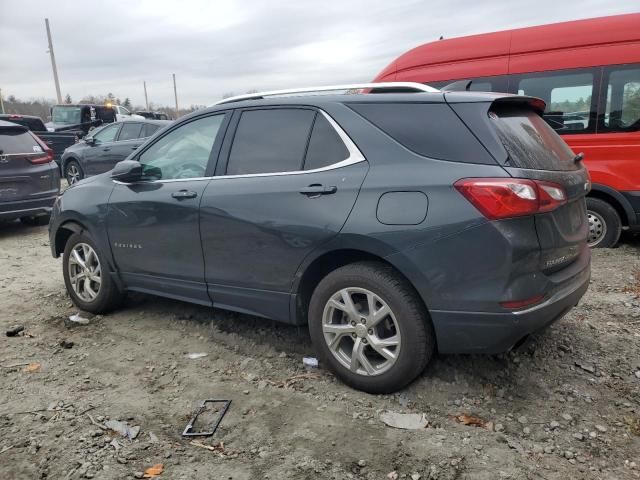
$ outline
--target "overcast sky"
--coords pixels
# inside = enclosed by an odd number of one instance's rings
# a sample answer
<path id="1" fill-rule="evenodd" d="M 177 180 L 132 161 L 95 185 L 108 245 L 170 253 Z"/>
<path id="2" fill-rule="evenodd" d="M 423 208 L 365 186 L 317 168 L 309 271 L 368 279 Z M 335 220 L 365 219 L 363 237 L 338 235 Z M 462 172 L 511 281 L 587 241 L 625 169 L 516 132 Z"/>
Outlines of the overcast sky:
<path id="1" fill-rule="evenodd" d="M 55 90 L 47 48 L 44 17 L 50 20 L 62 92 L 77 100 L 86 95 L 106 95 L 109 91 L 122 99 L 129 96 L 136 105 L 145 103 L 142 82 L 146 79 L 150 102 L 173 105 L 171 74 L 176 72 L 180 105 L 210 104 L 229 92 L 240 94 L 252 89 L 263 90 L 370 80 L 399 54 L 419 44 L 435 40 L 441 35 L 448 38 L 472 34 L 561 21 L 640 11 L 635 1 L 593 0 L 533 0 L 488 1 L 468 0 L 428 1 L 397 0 L 377 1 L 344 0 L 302 1 L 277 0 L 265 1 L 130 0 L 126 1 L 0 0 L 0 86 L 5 97 L 12 94 L 19 98 L 42 97 L 55 98 Z"/>

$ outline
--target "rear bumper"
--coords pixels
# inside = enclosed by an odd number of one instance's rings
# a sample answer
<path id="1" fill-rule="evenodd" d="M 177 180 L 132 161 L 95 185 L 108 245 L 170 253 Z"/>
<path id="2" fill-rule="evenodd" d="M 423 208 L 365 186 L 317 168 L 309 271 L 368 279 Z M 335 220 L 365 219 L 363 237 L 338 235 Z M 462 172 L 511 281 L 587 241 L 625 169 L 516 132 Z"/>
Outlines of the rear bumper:
<path id="1" fill-rule="evenodd" d="M 53 205 L 58 195 L 35 199 L 31 199 L 12 202 L 0 202 L 0 220 L 9 220 L 26 216 L 51 213 Z"/>
<path id="2" fill-rule="evenodd" d="M 590 278 L 590 252 L 588 252 L 585 264 L 580 271 L 557 287 L 545 301 L 530 308 L 520 311 L 499 313 L 448 311 L 435 310 L 430 312 L 436 333 L 438 349 L 441 353 L 478 353 L 493 354 L 507 351 L 526 336 L 542 329 L 561 318 L 575 306 L 588 289 Z"/>

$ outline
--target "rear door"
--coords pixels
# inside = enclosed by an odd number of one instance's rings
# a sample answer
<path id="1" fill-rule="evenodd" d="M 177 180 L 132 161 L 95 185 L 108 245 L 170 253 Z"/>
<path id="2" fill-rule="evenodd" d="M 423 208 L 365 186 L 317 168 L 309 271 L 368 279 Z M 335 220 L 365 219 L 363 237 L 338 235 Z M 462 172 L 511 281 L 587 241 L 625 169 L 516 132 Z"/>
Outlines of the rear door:
<path id="1" fill-rule="evenodd" d="M 83 153 L 85 161 L 82 166 L 87 176 L 94 175 L 110 170 L 117 161 L 113 161 L 117 158 L 116 139 L 121 125 L 120 123 L 109 125 L 92 135 L 96 143 L 87 148 Z"/>
<path id="2" fill-rule="evenodd" d="M 55 178 L 52 172 L 46 152 L 25 126 L 0 125 L 0 202 L 10 202 L 30 199 L 54 194 L 56 176 Z"/>
<path id="3" fill-rule="evenodd" d="M 286 321 L 289 317 L 289 294 L 295 273 L 305 257 L 340 231 L 355 201 L 368 168 L 367 163 L 355 146 L 331 118 L 316 109 L 288 107 L 252 109 L 236 111 L 232 125 L 236 130 L 226 137 L 216 176 L 205 189 L 200 209 L 200 224 L 205 264 L 205 275 L 210 296 L 215 305 Z"/>
<path id="4" fill-rule="evenodd" d="M 557 270 L 573 262 L 585 247 L 588 231 L 585 197 L 590 188 L 589 176 L 582 162 L 574 161 L 575 155 L 568 146 L 553 130 L 537 111 L 523 103 L 513 103 L 496 101 L 488 113 L 489 121 L 508 155 L 503 161 L 503 166 L 512 177 L 533 179 L 560 185 L 566 194 L 566 202 L 555 210 L 535 216 L 536 229 L 541 249 L 541 268 L 545 271 Z"/>

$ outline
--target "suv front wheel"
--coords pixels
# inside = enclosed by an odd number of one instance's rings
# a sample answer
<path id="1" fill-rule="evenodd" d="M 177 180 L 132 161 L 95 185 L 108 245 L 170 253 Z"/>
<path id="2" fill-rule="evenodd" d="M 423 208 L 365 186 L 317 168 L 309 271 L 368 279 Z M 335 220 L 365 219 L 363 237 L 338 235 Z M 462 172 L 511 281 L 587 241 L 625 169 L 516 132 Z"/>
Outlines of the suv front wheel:
<path id="1" fill-rule="evenodd" d="M 309 329 L 319 357 L 343 381 L 354 388 L 371 393 L 389 393 L 400 389 L 416 378 L 424 369 L 433 354 L 435 347 L 435 337 L 426 309 L 409 283 L 390 266 L 376 262 L 362 262 L 344 266 L 330 273 L 319 283 L 312 296 L 309 309 Z"/>
<path id="2" fill-rule="evenodd" d="M 117 307 L 123 299 L 123 295 L 113 280 L 108 270 L 104 256 L 100 253 L 93 240 L 86 232 L 71 235 L 66 244 L 63 256 L 63 274 L 66 288 L 74 304 L 83 310 L 98 314 L 105 313 Z"/>

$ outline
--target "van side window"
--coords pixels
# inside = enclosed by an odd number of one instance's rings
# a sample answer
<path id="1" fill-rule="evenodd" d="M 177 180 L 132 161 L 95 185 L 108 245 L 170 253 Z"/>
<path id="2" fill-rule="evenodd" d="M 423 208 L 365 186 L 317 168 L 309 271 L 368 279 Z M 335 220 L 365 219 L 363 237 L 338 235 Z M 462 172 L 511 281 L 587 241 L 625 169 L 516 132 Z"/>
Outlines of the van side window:
<path id="1" fill-rule="evenodd" d="M 562 134 L 583 133 L 595 130 L 595 102 L 593 102 L 594 76 L 593 72 L 581 70 L 576 72 L 566 71 L 550 74 L 526 74 L 515 78 L 518 94 L 536 97 L 543 99 L 547 105 L 543 116 L 553 129 Z"/>
<path id="2" fill-rule="evenodd" d="M 640 67 L 638 68 L 612 69 L 608 74 L 606 105 L 604 117 L 604 130 L 611 132 L 618 131 L 628 131 L 640 129 Z"/>

